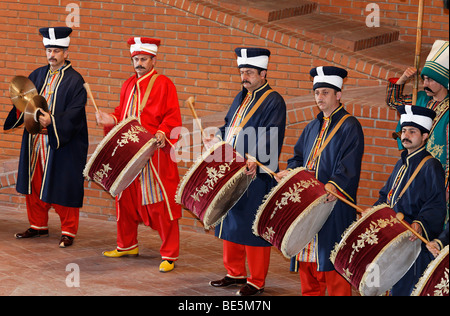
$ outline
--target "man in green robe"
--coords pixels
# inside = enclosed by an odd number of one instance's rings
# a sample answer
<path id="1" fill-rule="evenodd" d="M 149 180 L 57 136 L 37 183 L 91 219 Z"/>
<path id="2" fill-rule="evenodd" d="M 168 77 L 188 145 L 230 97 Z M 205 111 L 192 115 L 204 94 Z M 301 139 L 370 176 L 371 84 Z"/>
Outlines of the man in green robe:
<path id="1" fill-rule="evenodd" d="M 432 109 L 436 112 L 436 117 L 433 122 L 429 139 L 426 145 L 426 150 L 442 163 L 445 173 L 445 178 L 447 202 L 447 215 L 445 223 L 447 224 L 449 212 L 449 147 L 448 149 L 449 136 L 449 41 L 437 40 L 434 44 L 427 58 L 421 73 L 424 91 L 419 91 L 417 95 L 417 100 L 415 105 Z M 401 105 L 412 105 L 412 95 L 403 95 L 403 91 L 406 83 L 417 73 L 417 69 L 408 67 L 400 78 L 391 78 L 388 85 L 386 101 L 389 107 L 396 108 Z M 399 149 L 404 149 L 400 141 L 399 144 Z M 396 130 L 400 131 L 400 125 Z"/>

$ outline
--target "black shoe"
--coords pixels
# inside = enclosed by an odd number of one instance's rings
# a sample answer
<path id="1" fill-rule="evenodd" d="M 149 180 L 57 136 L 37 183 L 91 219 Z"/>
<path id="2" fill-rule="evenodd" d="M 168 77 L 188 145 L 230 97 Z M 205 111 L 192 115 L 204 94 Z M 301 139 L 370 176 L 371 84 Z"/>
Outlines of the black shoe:
<path id="1" fill-rule="evenodd" d="M 236 295 L 243 296 L 253 296 L 261 294 L 264 292 L 264 288 L 258 289 L 255 287 L 249 284 L 247 284 L 241 288 L 236 294 Z"/>
<path id="2" fill-rule="evenodd" d="M 49 236 L 49 232 L 47 228 L 47 230 L 38 230 L 31 228 L 29 228 L 29 229 L 22 233 L 17 233 L 16 232 L 15 237 L 19 239 L 24 238 L 28 238 L 41 237 L 47 237 Z"/>
<path id="3" fill-rule="evenodd" d="M 246 278 L 238 279 L 233 278 L 226 276 L 223 279 L 215 281 L 210 281 L 210 285 L 214 287 L 227 287 L 233 285 L 239 285 L 246 284 L 247 281 Z"/>
<path id="4" fill-rule="evenodd" d="M 62 235 L 59 245 L 60 248 L 64 248 L 72 245 L 73 243 L 74 238 L 70 236 Z"/>

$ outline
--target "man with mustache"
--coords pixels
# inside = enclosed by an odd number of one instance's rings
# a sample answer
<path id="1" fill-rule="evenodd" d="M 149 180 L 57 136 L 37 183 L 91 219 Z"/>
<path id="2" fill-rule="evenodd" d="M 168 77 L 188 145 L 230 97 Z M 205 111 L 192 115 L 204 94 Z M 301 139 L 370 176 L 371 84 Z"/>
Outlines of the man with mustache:
<path id="1" fill-rule="evenodd" d="M 39 121 L 43 128 L 42 133 L 31 135 L 25 128 L 23 135 L 16 188 L 18 192 L 26 195 L 27 210 L 30 228 L 24 232 L 15 234 L 16 239 L 29 238 L 43 236 L 48 236 L 48 211 L 52 206 L 60 217 L 62 234 L 59 244 L 61 248 L 71 246 L 77 233 L 79 221 L 79 208 L 83 205 L 84 187 L 83 169 L 86 163 L 88 146 L 88 133 L 85 109 L 87 94 L 83 86 L 84 81 L 81 75 L 73 69 L 71 62 L 67 59 L 72 29 L 67 27 L 55 27 L 53 28 L 42 28 L 38 31 L 42 34 L 46 53 L 48 65 L 37 69 L 30 74 L 29 78 L 35 85 L 39 94 L 46 99 L 49 109 L 48 113 L 42 111 Z M 4 130 L 19 127 L 24 121 L 24 113 L 13 107 L 5 122 Z"/>
<path id="2" fill-rule="evenodd" d="M 294 148 L 294 156 L 288 160 L 288 169 L 278 173 L 278 178 L 284 178 L 293 168 L 305 167 L 320 181 L 325 184 L 325 188 L 330 191 L 339 192 L 352 202 L 356 204 L 356 195 L 360 177 L 361 165 L 364 148 L 364 137 L 361 125 L 357 119 L 349 114 L 341 103 L 343 82 L 347 75 L 347 70 L 332 66 L 322 66 L 311 69 L 310 74 L 314 79 L 313 90 L 316 103 L 320 111 L 316 118 L 307 125 L 300 136 Z M 334 266 L 329 259 L 331 251 L 340 240 L 342 234 L 349 225 L 356 220 L 356 211 L 350 206 L 338 200 L 326 222 L 310 243 L 296 256 L 292 260 L 292 270 L 299 271 L 302 295 L 307 296 L 324 296 L 327 290 L 329 296 L 351 296 L 351 286 L 344 278 L 335 271 Z M 334 195 L 329 194 L 327 198 L 328 204 L 336 199 Z M 337 131 L 326 145 L 328 137 L 333 131 Z"/>
<path id="3" fill-rule="evenodd" d="M 440 161 L 445 171 L 445 177 L 447 200 L 447 213 L 446 224 L 448 220 L 449 169 L 449 149 L 448 145 L 449 139 L 449 41 L 438 40 L 434 44 L 428 56 L 421 74 L 423 82 L 424 91 L 418 92 L 416 105 L 434 110 L 437 113 L 430 131 L 429 139 L 426 145 L 426 149 L 436 158 Z M 412 105 L 412 95 L 403 95 L 405 84 L 416 75 L 417 69 L 408 67 L 400 78 L 394 78 L 390 79 L 388 84 L 386 101 L 389 107 L 396 108 L 401 105 Z M 399 149 L 404 148 L 399 140 Z M 401 130 L 399 125 L 396 132 Z"/>
<path id="4" fill-rule="evenodd" d="M 267 80 L 267 71 L 270 53 L 267 49 L 249 47 L 251 48 L 239 48 L 235 50 L 243 88 L 236 96 L 225 118 L 225 125 L 221 127 L 218 137 L 229 143 L 243 156 L 248 153 L 273 171 L 278 171 L 278 160 L 283 142 L 285 130 L 286 114 L 286 106 L 284 100 L 280 94 L 272 90 Z M 247 175 L 254 177 L 246 193 L 241 197 L 217 226 L 215 233 L 217 237 L 223 240 L 223 261 L 227 274 L 224 278 L 210 282 L 210 285 L 219 288 L 237 285 L 242 287 L 236 295 L 249 296 L 260 294 L 264 291 L 265 281 L 269 266 L 271 245 L 262 238 L 253 234 L 252 227 L 255 218 L 256 212 L 264 197 L 277 182 L 270 175 L 258 168 L 255 162 L 247 161 Z M 247 277 L 246 264 L 246 259 L 250 273 Z M 252 134 L 256 137 L 247 137 Z"/>
<path id="5" fill-rule="evenodd" d="M 401 105 L 396 108 L 400 114 L 401 134 L 401 141 L 405 149 L 385 185 L 379 192 L 379 200 L 373 205 L 386 204 L 395 211 L 403 213 L 406 220 L 414 230 L 430 241 L 438 237 L 442 230 L 446 214 L 445 199 L 444 171 L 440 162 L 426 150 L 426 143 L 430 133 L 436 113 L 432 110 L 424 107 Z M 433 255 L 427 250 L 426 245 L 422 242 L 422 249 L 414 264 L 402 278 L 391 290 L 392 296 L 409 296 L 418 280 L 428 265 L 433 259 Z M 406 185 L 416 170 L 420 170 L 407 188 Z M 424 158 L 431 158 L 420 169 L 419 166 Z M 413 241 L 418 238 L 413 235 L 409 238 Z"/>
<path id="6" fill-rule="evenodd" d="M 119 122 L 130 116 L 136 116 L 144 128 L 154 135 L 157 141 L 158 149 L 138 176 L 116 199 L 117 221 L 117 248 L 111 251 L 104 251 L 103 255 L 110 258 L 117 258 L 127 256 L 135 256 L 139 255 L 138 242 L 138 224 L 143 223 L 158 231 L 162 242 L 160 253 L 162 260 L 159 268 L 159 272 L 168 272 L 173 270 L 179 254 L 179 231 L 178 220 L 181 216 L 181 206 L 175 203 L 175 195 L 179 180 L 179 175 L 176 161 L 171 160 L 169 140 L 172 144 L 177 141 L 178 135 L 174 130 L 182 125 L 179 103 L 176 88 L 170 79 L 163 75 L 159 75 L 156 70 L 157 53 L 160 43 L 159 39 L 140 37 L 132 37 L 129 41 L 132 64 L 136 74 L 131 77 L 123 84 L 120 95 L 120 103 L 113 113 L 109 114 L 99 111 L 96 115 L 98 123 L 104 126 L 106 132 Z"/>

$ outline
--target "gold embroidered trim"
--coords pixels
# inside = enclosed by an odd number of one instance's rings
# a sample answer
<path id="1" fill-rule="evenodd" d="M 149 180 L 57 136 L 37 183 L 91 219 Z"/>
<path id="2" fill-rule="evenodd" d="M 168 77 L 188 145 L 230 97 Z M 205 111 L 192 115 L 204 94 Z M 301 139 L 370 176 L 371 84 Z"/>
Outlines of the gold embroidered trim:
<path id="1" fill-rule="evenodd" d="M 199 187 L 195 188 L 195 192 L 191 196 L 196 202 L 200 202 L 200 198 L 204 195 L 208 193 L 213 190 L 219 179 L 224 177 L 227 172 L 231 170 L 231 166 L 235 160 L 234 157 L 229 163 L 227 162 L 218 166 L 218 168 L 210 167 L 206 167 L 206 172 L 208 176 L 203 185 Z"/>
<path id="2" fill-rule="evenodd" d="M 355 253 L 366 247 L 366 242 L 368 246 L 369 245 L 373 245 L 378 244 L 378 232 L 382 229 L 396 224 L 399 222 L 392 216 L 388 219 L 379 219 L 375 222 L 374 220 L 370 222 L 369 228 L 366 228 L 366 231 L 358 236 L 358 240 L 351 245 L 353 250 L 348 261 L 349 264 L 352 260 Z"/>
<path id="3" fill-rule="evenodd" d="M 419 280 L 410 296 L 419 296 L 429 279 L 433 274 L 438 265 L 444 260 L 447 255 L 448 257 L 449 249 L 448 245 L 443 249 L 441 250 L 439 254 L 428 266 Z M 449 296 L 449 269 L 445 268 L 444 272 L 444 276 L 442 277 L 440 282 L 436 286 L 433 295 L 436 296 Z"/>

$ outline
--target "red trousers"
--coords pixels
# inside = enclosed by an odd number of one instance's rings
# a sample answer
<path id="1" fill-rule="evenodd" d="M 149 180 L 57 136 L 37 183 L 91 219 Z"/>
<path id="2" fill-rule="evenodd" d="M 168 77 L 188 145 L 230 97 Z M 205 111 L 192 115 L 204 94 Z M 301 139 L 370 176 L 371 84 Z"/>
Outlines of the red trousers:
<path id="1" fill-rule="evenodd" d="M 170 220 L 170 218 L 164 202 L 147 205 L 142 205 L 142 194 L 139 179 L 137 178 L 123 191 L 119 200 L 116 199 L 117 219 L 117 249 L 121 251 L 135 249 L 138 245 L 138 227 L 141 222 L 155 230 L 157 230 L 162 241 L 160 252 L 163 260 L 177 261 L 179 254 L 179 234 L 178 219 Z"/>
<path id="2" fill-rule="evenodd" d="M 339 273 L 334 270 L 325 272 L 317 271 L 317 264 L 314 262 L 298 262 L 302 294 L 304 296 L 325 296 L 326 289 L 329 296 L 351 296 L 352 294 L 351 286 Z"/>
<path id="3" fill-rule="evenodd" d="M 250 275 L 247 279 L 247 283 L 252 285 L 259 289 L 264 288 L 266 276 L 267 276 L 270 260 L 270 255 L 271 247 L 257 247 L 238 244 L 224 240 L 223 243 L 223 259 L 224 265 L 227 271 L 227 276 L 234 278 L 247 278 L 246 263 L 246 256 L 248 265 L 250 271 Z"/>
<path id="4" fill-rule="evenodd" d="M 32 189 L 31 194 L 26 195 L 26 202 L 28 218 L 31 228 L 38 230 L 48 230 L 48 213 L 51 207 L 53 207 L 60 218 L 62 235 L 66 235 L 71 237 L 75 237 L 78 231 L 79 219 L 79 208 L 67 207 L 55 204 L 50 204 L 40 200 L 40 195 L 43 173 L 40 160 L 36 163 L 36 169 L 31 183 Z"/>

